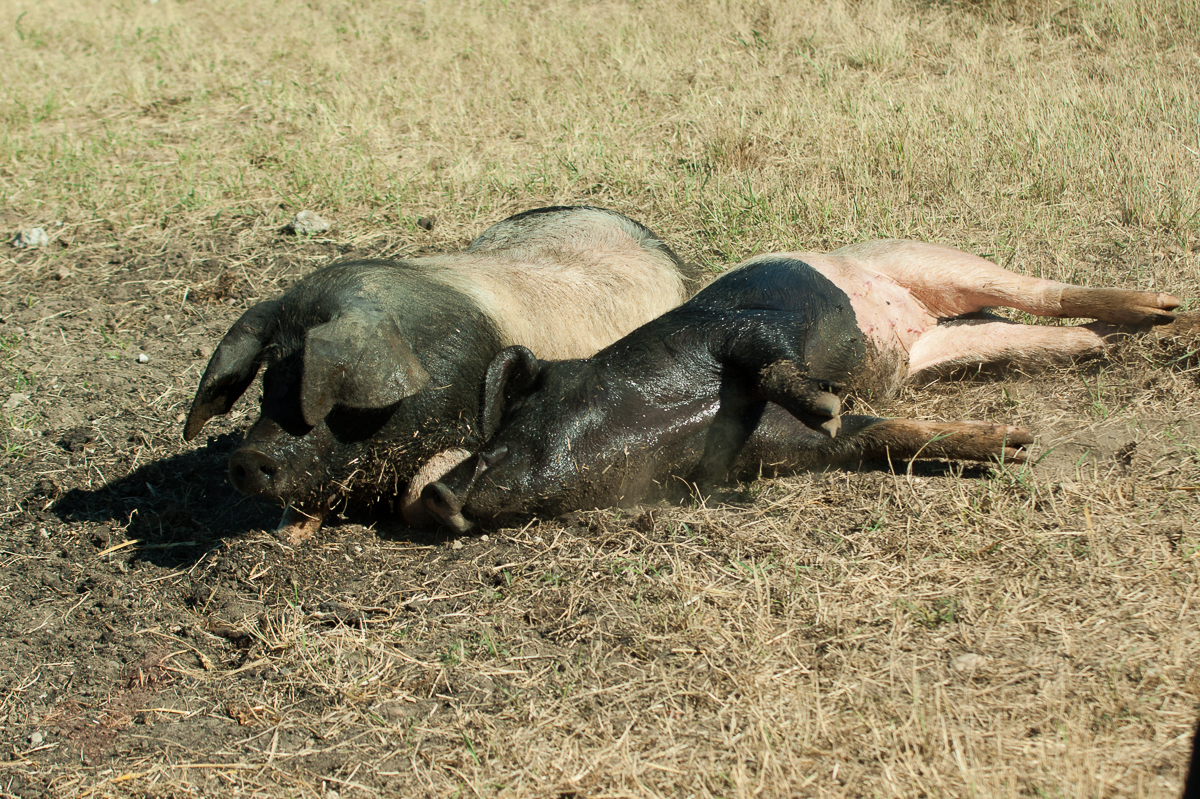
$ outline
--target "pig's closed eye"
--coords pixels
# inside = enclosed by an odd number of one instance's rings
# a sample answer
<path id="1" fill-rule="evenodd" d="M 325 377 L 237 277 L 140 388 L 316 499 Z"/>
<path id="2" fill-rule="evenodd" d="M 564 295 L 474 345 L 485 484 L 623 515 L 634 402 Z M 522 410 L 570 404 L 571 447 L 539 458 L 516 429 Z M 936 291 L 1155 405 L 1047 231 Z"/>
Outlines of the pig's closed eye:
<path id="1" fill-rule="evenodd" d="M 509 448 L 505 445 L 501 445 L 479 455 L 489 469 L 507 458 L 510 452 Z"/>

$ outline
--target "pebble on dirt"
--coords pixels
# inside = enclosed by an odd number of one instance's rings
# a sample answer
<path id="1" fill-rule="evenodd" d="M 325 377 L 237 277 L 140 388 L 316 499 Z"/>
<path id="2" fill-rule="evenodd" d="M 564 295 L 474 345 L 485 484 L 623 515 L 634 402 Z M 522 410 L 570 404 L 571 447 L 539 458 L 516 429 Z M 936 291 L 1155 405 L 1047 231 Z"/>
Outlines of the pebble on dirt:
<path id="1" fill-rule="evenodd" d="M 332 228 L 331 224 L 312 211 L 302 209 L 284 229 L 285 232 L 297 235 L 314 235 L 327 232 Z"/>
<path id="2" fill-rule="evenodd" d="M 959 671 L 968 671 L 973 672 L 985 665 L 987 662 L 987 657 L 974 653 L 966 653 L 954 658 L 953 663 L 954 670 Z"/>
<path id="3" fill-rule="evenodd" d="M 43 247 L 49 244 L 49 238 L 45 230 L 39 227 L 33 227 L 20 230 L 11 241 L 11 245 L 18 249 Z"/>
<path id="4" fill-rule="evenodd" d="M 2 408 L 7 412 L 12 412 L 21 405 L 29 401 L 30 394 L 24 392 L 15 392 L 8 397 Z"/>
<path id="5" fill-rule="evenodd" d="M 149 356 L 145 353 L 139 353 L 136 359 L 139 364 L 145 364 L 149 362 Z"/>

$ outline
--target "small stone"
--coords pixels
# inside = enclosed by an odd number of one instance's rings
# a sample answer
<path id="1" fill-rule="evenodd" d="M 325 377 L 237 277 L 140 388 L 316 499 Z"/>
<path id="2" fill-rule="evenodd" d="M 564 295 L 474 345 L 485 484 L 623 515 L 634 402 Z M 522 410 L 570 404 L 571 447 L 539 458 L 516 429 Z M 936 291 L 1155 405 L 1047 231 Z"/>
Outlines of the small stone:
<path id="1" fill-rule="evenodd" d="M 436 217 L 426 217 L 422 216 L 417 221 L 417 225 L 422 229 L 428 231 L 432 229 L 436 222 Z"/>
<path id="2" fill-rule="evenodd" d="M 29 401 L 30 394 L 23 392 L 16 392 L 11 394 L 4 404 L 3 409 L 8 412 L 12 412 L 19 406 Z"/>
<path id="3" fill-rule="evenodd" d="M 297 214 L 291 222 L 285 227 L 285 231 L 297 235 L 315 235 L 327 232 L 332 228 L 331 224 L 312 211 L 304 210 Z"/>
<path id="4" fill-rule="evenodd" d="M 455 539 L 451 544 L 451 549 L 455 550 L 459 550 L 463 548 L 463 544 L 461 540 Z"/>
<path id="5" fill-rule="evenodd" d="M 44 739 L 42 733 L 38 732 L 33 732 L 29 737 L 29 741 L 32 746 L 38 746 L 42 744 Z"/>
<path id="6" fill-rule="evenodd" d="M 141 364 L 145 364 L 149 362 L 149 356 L 145 353 L 139 353 L 137 357 L 137 362 Z"/>
<path id="7" fill-rule="evenodd" d="M 49 237 L 43 228 L 37 227 L 21 229 L 11 241 L 13 247 L 18 249 L 43 247 L 49 244 Z"/>
<path id="8" fill-rule="evenodd" d="M 967 653 L 956 657 L 953 661 L 953 668 L 957 671 L 974 671 L 986 664 L 988 659 L 984 656 L 973 653 Z"/>
<path id="9" fill-rule="evenodd" d="M 484 534 L 480 536 L 480 540 L 483 541 L 488 541 L 490 537 L 486 534 Z"/>

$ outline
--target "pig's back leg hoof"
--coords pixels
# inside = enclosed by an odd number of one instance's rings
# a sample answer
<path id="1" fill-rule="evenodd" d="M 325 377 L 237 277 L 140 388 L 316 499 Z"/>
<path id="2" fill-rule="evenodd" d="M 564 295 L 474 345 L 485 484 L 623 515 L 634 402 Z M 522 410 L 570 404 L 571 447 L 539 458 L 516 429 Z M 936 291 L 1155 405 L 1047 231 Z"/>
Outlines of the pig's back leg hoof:
<path id="1" fill-rule="evenodd" d="M 1089 288 L 1072 286 L 1062 290 L 1060 315 L 1066 317 L 1091 318 L 1110 323 L 1140 325 L 1161 324 L 1169 322 L 1175 317 L 1174 310 L 1181 303 L 1175 296 L 1165 293 L 1136 291 L 1110 288 Z"/>
<path id="2" fill-rule="evenodd" d="M 864 457 L 896 457 L 904 459 L 933 458 L 960 460 L 1024 463 L 1026 459 L 1026 447 L 1035 440 L 1028 430 L 1014 426 L 971 421 L 953 422 L 929 422 L 906 419 L 887 419 L 862 430 L 859 435 L 864 439 Z"/>

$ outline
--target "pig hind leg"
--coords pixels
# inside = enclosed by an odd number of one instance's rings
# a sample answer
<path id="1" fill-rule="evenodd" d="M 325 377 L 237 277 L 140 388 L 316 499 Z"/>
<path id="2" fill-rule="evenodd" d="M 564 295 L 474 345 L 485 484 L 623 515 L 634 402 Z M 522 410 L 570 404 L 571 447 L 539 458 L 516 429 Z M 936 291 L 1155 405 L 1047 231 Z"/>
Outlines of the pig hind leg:
<path id="1" fill-rule="evenodd" d="M 989 363 L 1004 363 L 1027 366 L 1069 361 L 1077 357 L 1098 354 L 1112 341 L 1136 331 L 1136 327 L 1114 325 L 1103 322 L 1064 327 L 1025 325 L 998 319 L 982 320 L 953 320 L 923 333 L 909 349 L 909 376 L 932 376 L 959 367 Z M 1153 329 L 1157 337 L 1181 336 L 1191 339 L 1200 337 L 1200 312 L 1177 313 L 1172 320 Z"/>
<path id="2" fill-rule="evenodd" d="M 1011 307 L 1037 316 L 1089 318 L 1116 324 L 1148 325 L 1170 321 L 1180 300 L 1169 294 L 1109 288 L 1091 288 L 1016 274 L 980 257 L 945 246 L 914 241 L 886 240 L 850 245 L 831 254 L 856 258 L 872 269 L 888 276 L 904 287 L 935 317 L 947 319 L 998 306 Z"/>
<path id="3" fill-rule="evenodd" d="M 938 326 L 922 334 L 911 347 L 909 353 L 909 376 L 932 375 L 958 367 L 995 363 L 1007 363 L 1020 366 L 1039 365 L 1067 361 L 1077 357 L 1101 353 L 1108 342 L 1120 332 L 1119 328 L 1102 322 L 1079 326 L 1061 327 L 1019 324 L 1003 320 L 956 320 Z"/>

